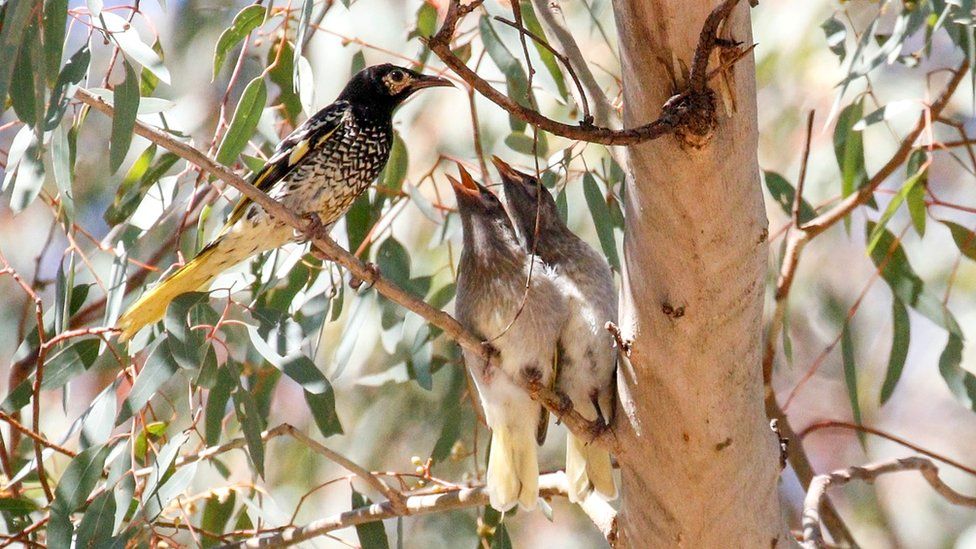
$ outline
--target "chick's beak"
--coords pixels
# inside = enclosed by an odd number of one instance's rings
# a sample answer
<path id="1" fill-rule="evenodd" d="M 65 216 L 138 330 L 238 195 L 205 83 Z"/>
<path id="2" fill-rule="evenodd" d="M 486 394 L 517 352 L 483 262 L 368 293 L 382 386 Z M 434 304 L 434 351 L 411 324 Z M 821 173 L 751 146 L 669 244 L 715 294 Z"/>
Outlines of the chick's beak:
<path id="1" fill-rule="evenodd" d="M 448 175 L 447 177 L 451 184 L 457 198 L 459 202 L 477 203 L 481 201 L 481 189 L 468 172 L 460 164 L 458 165 L 460 180 Z"/>
<path id="2" fill-rule="evenodd" d="M 410 86 L 414 91 L 426 88 L 437 87 L 455 87 L 451 81 L 445 78 L 436 76 L 420 74 L 414 78 Z"/>
<path id="3" fill-rule="evenodd" d="M 519 182 L 523 179 L 522 174 L 513 168 L 497 156 L 492 156 L 492 162 L 505 182 L 511 181 L 514 182 Z"/>

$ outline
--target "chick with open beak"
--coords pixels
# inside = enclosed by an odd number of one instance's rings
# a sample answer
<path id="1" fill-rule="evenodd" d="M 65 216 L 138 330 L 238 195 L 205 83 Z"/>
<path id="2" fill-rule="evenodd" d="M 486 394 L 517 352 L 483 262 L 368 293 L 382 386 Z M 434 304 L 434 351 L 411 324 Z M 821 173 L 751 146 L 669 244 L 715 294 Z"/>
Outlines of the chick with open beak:
<path id="1" fill-rule="evenodd" d="M 458 270 L 456 305 L 456 317 L 470 331 L 491 344 L 498 353 L 487 366 L 479 354 L 465 351 L 464 360 L 475 381 L 488 425 L 492 432 L 486 482 L 490 503 L 498 511 L 506 511 L 518 504 L 527 509 L 535 508 L 538 497 L 538 467 L 535 434 L 541 408 L 517 382 L 521 377 L 548 386 L 552 380 L 556 343 L 567 316 L 565 298 L 557 288 L 551 270 L 523 249 L 505 210 L 498 198 L 488 189 L 474 181 L 464 168 L 459 166 L 460 180 L 449 176 L 462 220 L 463 244 Z M 497 367 L 504 375 L 494 372 Z"/>
<path id="2" fill-rule="evenodd" d="M 569 397 L 574 407 L 583 417 L 600 425 L 606 425 L 612 417 L 614 404 L 614 380 L 617 352 L 612 338 L 605 328 L 607 321 L 617 322 L 617 298 L 612 274 L 606 258 L 573 233 L 559 217 L 555 202 L 548 190 L 533 176 L 514 169 L 498 157 L 492 157 L 502 179 L 508 208 L 521 235 L 524 249 L 539 256 L 556 274 L 555 280 L 569 307 L 569 317 L 558 338 L 560 351 L 557 362 L 556 390 Z M 574 502 L 582 501 L 593 490 L 607 500 L 615 498 L 617 493 L 609 453 L 569 433 L 567 438 L 566 471 L 570 486 L 569 499 Z"/>

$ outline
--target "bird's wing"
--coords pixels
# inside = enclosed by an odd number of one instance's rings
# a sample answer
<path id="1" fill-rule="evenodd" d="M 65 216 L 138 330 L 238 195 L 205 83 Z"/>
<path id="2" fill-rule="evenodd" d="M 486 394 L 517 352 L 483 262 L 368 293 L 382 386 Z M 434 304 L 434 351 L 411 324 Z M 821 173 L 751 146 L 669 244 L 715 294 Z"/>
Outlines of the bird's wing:
<path id="1" fill-rule="evenodd" d="M 286 177 L 305 157 L 309 151 L 320 146 L 336 132 L 351 113 L 351 105 L 346 101 L 337 101 L 323 109 L 308 119 L 278 144 L 274 153 L 264 166 L 250 178 L 250 183 L 263 191 L 268 192 L 274 184 Z M 225 232 L 243 216 L 252 201 L 247 197 L 242 197 L 233 209 L 221 234 Z"/>

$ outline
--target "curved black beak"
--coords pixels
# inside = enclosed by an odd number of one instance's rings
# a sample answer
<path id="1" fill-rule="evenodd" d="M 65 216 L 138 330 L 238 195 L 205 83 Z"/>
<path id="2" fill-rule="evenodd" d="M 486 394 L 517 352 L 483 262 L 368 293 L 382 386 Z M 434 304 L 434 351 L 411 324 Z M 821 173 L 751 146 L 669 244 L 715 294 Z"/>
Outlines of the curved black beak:
<path id="1" fill-rule="evenodd" d="M 445 78 L 431 75 L 418 74 L 413 80 L 410 86 L 412 91 L 416 91 L 422 89 L 434 87 L 455 87 L 451 81 Z"/>

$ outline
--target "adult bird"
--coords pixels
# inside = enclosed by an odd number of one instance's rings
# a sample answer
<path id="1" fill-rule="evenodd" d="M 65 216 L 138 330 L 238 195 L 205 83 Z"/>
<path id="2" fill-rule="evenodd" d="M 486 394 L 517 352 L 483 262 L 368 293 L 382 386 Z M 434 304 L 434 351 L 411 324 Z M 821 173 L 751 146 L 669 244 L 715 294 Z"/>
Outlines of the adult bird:
<path id="1" fill-rule="evenodd" d="M 535 434 L 540 407 L 518 383 L 520 379 L 548 385 L 551 379 L 557 338 L 567 315 L 565 302 L 554 282 L 550 270 L 521 247 L 514 229 L 499 199 L 459 166 L 461 181 L 450 177 L 462 223 L 463 243 L 458 270 L 456 300 L 456 317 L 465 327 L 490 345 L 498 353 L 486 362 L 479 353 L 464 351 L 464 360 L 474 379 L 492 436 L 489 451 L 486 484 L 491 506 L 500 511 L 507 511 L 517 504 L 526 509 L 534 508 L 538 497 L 538 467 Z"/>
<path id="2" fill-rule="evenodd" d="M 389 157 L 393 138 L 392 119 L 395 109 L 414 93 L 425 88 L 453 85 L 447 79 L 425 75 L 390 63 L 365 68 L 352 77 L 335 101 L 309 118 L 282 141 L 263 168 L 251 176 L 250 182 L 296 213 L 308 217 L 316 216 L 327 228 L 339 219 L 384 167 Z M 285 223 L 271 218 L 259 207 L 244 196 L 235 206 L 222 230 L 196 257 L 168 276 L 134 303 L 119 319 L 120 341 L 128 340 L 143 327 L 161 319 L 169 303 L 183 293 L 200 289 L 223 271 L 256 254 L 276 248 L 296 239 L 295 231 Z"/>
<path id="3" fill-rule="evenodd" d="M 555 271 L 558 286 L 568 302 L 569 317 L 559 337 L 559 352 L 556 368 L 555 389 L 570 398 L 574 407 L 583 417 L 600 425 L 606 425 L 613 412 L 616 353 L 612 338 L 605 328 L 607 321 L 617 322 L 617 301 L 612 274 L 605 258 L 571 231 L 559 216 L 553 197 L 534 176 L 517 171 L 496 156 L 492 158 L 503 182 L 507 205 L 521 236 L 525 249 L 536 254 Z M 616 499 L 616 491 L 610 456 L 607 451 L 569 433 L 567 441 L 566 472 L 569 482 L 569 499 L 573 502 L 582 501 L 593 490 L 606 499 Z"/>

